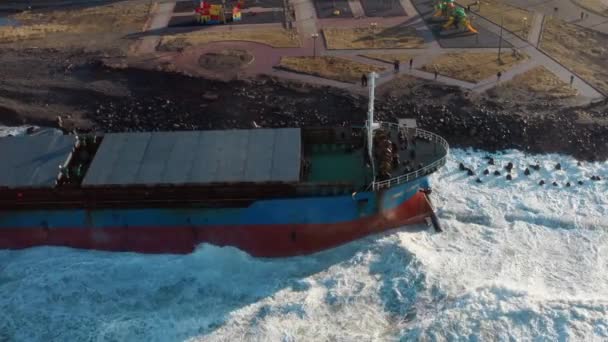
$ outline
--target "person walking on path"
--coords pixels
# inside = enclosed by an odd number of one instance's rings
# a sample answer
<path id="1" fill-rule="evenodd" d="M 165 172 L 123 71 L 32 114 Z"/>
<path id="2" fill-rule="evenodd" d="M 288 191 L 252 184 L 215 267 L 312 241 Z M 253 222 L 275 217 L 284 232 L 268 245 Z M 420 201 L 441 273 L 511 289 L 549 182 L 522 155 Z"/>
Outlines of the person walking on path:
<path id="1" fill-rule="evenodd" d="M 413 64 L 413 58 L 410 58 L 409 63 L 409 69 L 412 70 Z"/>
<path id="2" fill-rule="evenodd" d="M 502 75 L 502 73 L 500 70 L 497 74 L 497 82 L 499 82 Z"/>
<path id="3" fill-rule="evenodd" d="M 361 86 L 363 87 L 367 86 L 367 80 L 368 82 L 367 75 L 365 74 L 366 73 L 362 74 L 361 79 Z"/>
<path id="4" fill-rule="evenodd" d="M 570 87 L 572 88 L 574 80 L 574 75 L 571 75 L 570 78 Z"/>
<path id="5" fill-rule="evenodd" d="M 394 72 L 397 73 L 399 72 L 400 66 L 400 62 L 399 60 L 395 60 L 394 63 Z"/>
<path id="6" fill-rule="evenodd" d="M 434 66 L 434 79 L 437 80 L 438 74 L 438 70 L 436 66 Z"/>

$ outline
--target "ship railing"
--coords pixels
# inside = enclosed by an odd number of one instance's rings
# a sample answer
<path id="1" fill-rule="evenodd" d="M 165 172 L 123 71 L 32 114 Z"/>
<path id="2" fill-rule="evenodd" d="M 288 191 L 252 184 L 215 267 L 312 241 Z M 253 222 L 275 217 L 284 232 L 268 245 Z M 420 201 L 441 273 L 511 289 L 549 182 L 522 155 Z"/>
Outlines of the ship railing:
<path id="1" fill-rule="evenodd" d="M 391 187 L 395 185 L 407 183 L 434 172 L 446 164 L 449 153 L 449 144 L 444 138 L 434 133 L 418 128 L 410 128 L 399 126 L 398 124 L 387 122 L 377 122 L 380 128 L 386 129 L 397 130 L 407 133 L 408 130 L 414 130 L 414 137 L 421 138 L 441 146 L 444 150 L 441 157 L 429 164 L 415 171 L 386 180 L 372 183 L 372 187 L 374 191 Z"/>

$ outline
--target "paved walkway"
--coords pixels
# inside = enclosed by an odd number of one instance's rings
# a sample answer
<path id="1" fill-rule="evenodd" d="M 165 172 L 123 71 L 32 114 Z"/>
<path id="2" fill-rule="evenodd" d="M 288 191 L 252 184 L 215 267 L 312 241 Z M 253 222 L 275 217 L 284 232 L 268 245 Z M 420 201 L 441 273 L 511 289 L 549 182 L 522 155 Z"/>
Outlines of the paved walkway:
<path id="1" fill-rule="evenodd" d="M 551 16 L 554 15 L 561 19 L 578 25 L 596 30 L 601 32 L 608 33 L 608 18 L 587 10 L 571 0 L 507 0 L 507 2 L 519 7 L 541 13 L 547 16 Z M 581 12 L 585 13 L 585 18 L 581 20 Z M 556 13 L 555 8 L 559 8 Z"/>
<path id="2" fill-rule="evenodd" d="M 294 0 L 292 4 L 296 13 L 296 25 L 303 45 L 299 48 L 273 48 L 267 45 L 250 42 L 218 42 L 187 50 L 182 53 L 161 53 L 159 59 L 173 62 L 187 73 L 195 75 L 209 75 L 208 71 L 201 70 L 198 64 L 198 59 L 201 54 L 231 48 L 246 49 L 254 55 L 255 61 L 249 66 L 241 70 L 224 72 L 214 76 L 231 78 L 264 74 L 321 85 L 327 85 L 349 90 L 361 94 L 366 94 L 366 90 L 357 84 L 346 83 L 277 69 L 281 56 L 313 56 L 313 43 L 316 43 L 316 55 L 339 56 L 363 63 L 386 67 L 385 71 L 381 72 L 376 84 L 381 85 L 390 81 L 400 75 L 409 75 L 423 79 L 434 80 L 435 74 L 417 70 L 438 55 L 449 52 L 497 52 L 496 48 L 475 49 L 467 48 L 441 48 L 424 20 L 416 11 L 410 0 L 399 0 L 408 15 L 405 17 L 348 19 L 342 18 L 317 19 L 313 0 Z M 425 38 L 425 46 L 421 49 L 371 49 L 349 50 L 326 50 L 323 38 L 318 31 L 323 27 L 333 26 L 348 27 L 367 27 L 371 22 L 377 22 L 379 26 L 392 26 L 405 23 L 416 28 Z M 503 73 L 500 81 L 504 82 L 539 65 L 543 65 L 563 81 L 569 83 L 572 72 L 536 48 L 541 36 L 544 14 L 536 13 L 532 20 L 528 42 L 507 31 L 503 32 L 503 39 L 530 57 L 528 61 L 520 64 Z M 360 56 L 369 53 L 377 54 L 386 53 L 402 53 L 414 57 L 413 71 L 405 62 L 399 73 L 392 72 L 392 64 Z M 475 84 L 438 74 L 436 81 L 481 93 L 495 86 L 497 82 L 495 75 Z M 148 30 L 158 30 L 166 27 L 170 19 L 176 1 L 170 1 L 158 5 L 154 13 Z M 574 85 L 580 95 L 592 100 L 603 96 L 582 79 L 575 75 Z M 157 34 L 142 38 L 136 50 L 141 54 L 153 53 L 160 38 Z M 481 17 L 475 24 L 497 34 L 500 30 L 499 26 Z M 361 3 L 357 0 L 348 0 L 353 13 L 364 15 Z M 227 29 L 219 26 L 207 28 L 210 31 Z M 320 34 L 317 39 L 313 41 L 311 34 Z M 510 49 L 504 49 L 505 53 L 510 53 Z"/>
<path id="3" fill-rule="evenodd" d="M 416 9 L 410 0 L 399 0 L 401 5 L 404 9 L 411 17 L 411 24 L 422 36 L 424 38 L 425 42 L 429 44 L 429 49 L 439 49 L 440 47 L 439 43 L 435 38 L 433 33 L 426 23 L 424 19 Z"/>
<path id="4" fill-rule="evenodd" d="M 534 13 L 532 20 L 531 27 L 530 31 L 528 35 L 528 40 L 533 46 L 538 47 L 540 43 L 540 37 L 541 39 L 544 17 L 545 17 L 543 14 L 539 13 Z"/>
<path id="5" fill-rule="evenodd" d="M 302 37 L 307 40 L 313 33 L 318 33 L 316 25 L 316 11 L 313 2 L 309 0 L 293 0 L 292 4 L 296 13 L 296 25 L 301 36 Z"/>
<path id="6" fill-rule="evenodd" d="M 572 72 L 541 51 L 535 46 L 513 34 L 507 31 L 503 31 L 503 39 L 511 44 L 522 52 L 527 54 L 530 58 L 538 64 L 542 65 L 553 73 L 564 82 L 569 85 L 570 81 L 570 77 L 574 75 L 574 80 L 573 87 L 577 89 L 580 95 L 589 99 L 592 100 L 603 98 L 603 95 L 595 89 L 588 83 L 584 80 L 576 75 Z M 487 20 L 480 18 L 477 23 L 479 25 L 484 25 L 487 29 L 497 33 L 500 31 L 500 27 Z"/>
<path id="7" fill-rule="evenodd" d="M 360 2 L 361 1 L 355 0 L 348 0 L 348 4 L 354 18 L 358 18 L 363 17 L 365 16 L 364 11 Z"/>
<path id="8" fill-rule="evenodd" d="M 166 28 L 171 18 L 175 5 L 175 1 L 169 2 L 157 4 L 151 16 L 151 21 L 147 31 L 157 31 Z M 160 40 L 161 36 L 159 34 L 146 36 L 140 39 L 135 49 L 138 54 L 146 54 L 153 53 Z"/>

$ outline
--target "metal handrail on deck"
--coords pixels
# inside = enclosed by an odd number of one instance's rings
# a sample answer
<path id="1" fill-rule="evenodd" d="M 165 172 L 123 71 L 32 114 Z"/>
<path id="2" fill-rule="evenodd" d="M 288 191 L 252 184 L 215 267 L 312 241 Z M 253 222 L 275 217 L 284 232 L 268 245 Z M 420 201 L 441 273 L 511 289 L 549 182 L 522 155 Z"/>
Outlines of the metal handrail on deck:
<path id="1" fill-rule="evenodd" d="M 444 148 L 445 153 L 442 157 L 427 165 L 415 171 L 396 177 L 386 180 L 372 183 L 372 187 L 374 191 L 385 188 L 389 188 L 394 185 L 406 183 L 427 175 L 437 170 L 446 164 L 448 153 L 449 155 L 449 145 L 445 139 L 436 134 L 416 127 L 414 136 L 422 138 L 438 144 Z M 386 122 L 374 122 L 379 124 L 380 128 L 391 129 L 395 129 L 405 131 L 407 127 L 402 127 L 394 123 Z"/>

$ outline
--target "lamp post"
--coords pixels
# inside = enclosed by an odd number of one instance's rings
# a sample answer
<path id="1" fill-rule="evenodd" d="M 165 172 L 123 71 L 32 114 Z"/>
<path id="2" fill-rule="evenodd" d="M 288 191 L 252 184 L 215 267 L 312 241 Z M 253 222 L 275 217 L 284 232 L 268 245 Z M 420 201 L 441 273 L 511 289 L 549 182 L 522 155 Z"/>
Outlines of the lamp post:
<path id="1" fill-rule="evenodd" d="M 376 22 L 372 22 L 370 23 L 370 27 L 372 34 L 372 47 L 375 47 L 375 30 L 377 26 L 377 24 Z"/>
<path id="2" fill-rule="evenodd" d="M 312 33 L 311 36 L 313 40 L 313 58 L 316 58 L 316 40 L 318 37 L 319 36 L 318 33 Z"/>
<path id="3" fill-rule="evenodd" d="M 501 62 L 501 52 L 502 44 L 503 26 L 503 17 L 501 14 L 500 36 L 499 37 L 498 58 L 498 61 Z"/>

